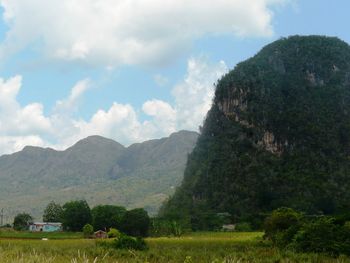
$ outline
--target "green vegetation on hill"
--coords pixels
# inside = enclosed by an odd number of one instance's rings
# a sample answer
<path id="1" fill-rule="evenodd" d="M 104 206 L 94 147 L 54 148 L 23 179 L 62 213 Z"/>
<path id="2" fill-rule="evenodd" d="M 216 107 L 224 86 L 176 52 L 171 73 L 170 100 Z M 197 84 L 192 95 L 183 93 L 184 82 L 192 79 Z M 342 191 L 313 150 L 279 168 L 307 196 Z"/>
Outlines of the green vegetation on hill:
<path id="1" fill-rule="evenodd" d="M 174 187 L 181 183 L 188 153 L 193 149 L 198 134 L 194 132 L 180 131 L 165 138 L 139 143 L 126 147 L 112 140 L 97 136 L 91 136 L 80 141 L 65 151 L 58 151 L 36 147 L 25 147 L 22 151 L 9 155 L 0 156 L 0 208 L 4 208 L 5 219 L 12 220 L 13 216 L 23 211 L 30 213 L 38 220 L 48 202 L 52 200 L 60 203 L 64 203 L 70 200 L 76 200 L 85 199 L 92 206 L 99 204 L 119 204 L 128 208 L 145 207 L 149 213 L 155 214 L 163 201 L 174 191 Z"/>
<path id="2" fill-rule="evenodd" d="M 234 222 L 249 221 L 256 226 L 261 224 L 263 216 L 277 207 L 286 206 L 300 210 L 308 214 L 328 214 L 350 210 L 350 45 L 336 38 L 317 36 L 294 36 L 276 41 L 262 49 L 257 55 L 239 64 L 218 82 L 213 105 L 206 118 L 201 134 L 193 151 L 189 156 L 183 182 L 174 195 L 160 211 L 161 216 L 181 221 L 195 229 L 210 229 L 214 227 L 217 213 L 227 212 L 231 214 Z"/>

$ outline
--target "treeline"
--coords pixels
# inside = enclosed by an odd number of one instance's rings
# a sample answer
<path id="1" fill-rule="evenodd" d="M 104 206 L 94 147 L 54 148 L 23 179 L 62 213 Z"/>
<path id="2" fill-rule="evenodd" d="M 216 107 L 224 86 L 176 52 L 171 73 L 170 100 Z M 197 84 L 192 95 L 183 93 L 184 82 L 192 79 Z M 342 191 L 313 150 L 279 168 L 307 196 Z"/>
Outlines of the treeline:
<path id="1" fill-rule="evenodd" d="M 43 214 L 43 222 L 61 222 L 65 231 L 81 232 L 84 226 L 88 224 L 92 226 L 95 231 L 98 230 L 108 231 L 112 228 L 116 229 L 128 235 L 135 236 L 147 236 L 149 232 L 150 222 L 150 218 L 147 212 L 143 208 L 139 208 L 128 210 L 123 206 L 109 205 L 97 205 L 91 209 L 85 200 L 78 200 L 74 201 L 69 201 L 62 206 L 52 201 L 46 207 Z M 26 213 L 22 213 L 15 216 L 13 227 L 17 230 L 28 230 L 28 226 L 33 220 L 32 216 Z"/>
<path id="2" fill-rule="evenodd" d="M 289 208 L 283 207 L 273 211 L 270 216 L 266 218 L 264 225 L 265 235 L 264 234 L 265 239 L 270 240 L 277 247 L 284 249 L 291 249 L 295 251 L 302 252 L 324 253 L 336 256 L 341 254 L 350 255 L 350 212 L 344 214 L 340 216 L 309 216 Z"/>

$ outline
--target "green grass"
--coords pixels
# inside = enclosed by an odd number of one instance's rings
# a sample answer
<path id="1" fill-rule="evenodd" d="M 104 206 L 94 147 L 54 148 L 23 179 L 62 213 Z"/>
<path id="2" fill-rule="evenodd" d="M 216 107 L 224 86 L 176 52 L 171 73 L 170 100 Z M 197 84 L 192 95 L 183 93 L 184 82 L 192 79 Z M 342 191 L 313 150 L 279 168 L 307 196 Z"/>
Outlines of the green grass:
<path id="1" fill-rule="evenodd" d="M 0 239 L 40 239 L 44 238 L 53 239 L 79 239 L 83 238 L 83 233 L 77 232 L 78 233 L 70 232 L 50 232 L 52 233 L 46 232 L 38 232 L 10 231 L 6 231 L 0 230 Z"/>
<path id="2" fill-rule="evenodd" d="M 123 263 L 128 262 L 147 262 L 151 263 L 162 262 L 210 263 L 267 262 L 279 262 L 283 263 L 300 262 L 311 262 L 350 263 L 350 259 L 343 256 L 336 258 L 328 257 L 324 255 L 310 254 L 300 254 L 292 252 L 281 252 L 262 240 L 262 233 L 257 232 L 253 233 L 194 233 L 178 238 L 151 238 L 145 239 L 150 249 L 147 251 L 139 251 L 117 250 L 109 249 L 97 245 L 95 240 L 74 239 L 62 240 L 50 240 L 46 241 L 38 240 L 30 240 L 4 239 L 0 240 L 0 263 L 20 262 L 41 263 L 51 263 L 71 262 L 73 263 L 104 262 L 108 263 L 113 262 Z"/>

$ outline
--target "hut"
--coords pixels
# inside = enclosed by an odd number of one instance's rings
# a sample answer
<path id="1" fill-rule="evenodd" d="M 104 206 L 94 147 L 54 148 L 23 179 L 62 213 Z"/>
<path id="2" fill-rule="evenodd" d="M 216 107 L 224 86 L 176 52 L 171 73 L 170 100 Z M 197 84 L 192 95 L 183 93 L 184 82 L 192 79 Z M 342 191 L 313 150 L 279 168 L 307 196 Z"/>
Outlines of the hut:
<path id="1" fill-rule="evenodd" d="M 99 239 L 109 238 L 108 237 L 108 236 L 106 232 L 102 230 L 97 230 L 99 231 L 94 232 L 94 238 Z"/>

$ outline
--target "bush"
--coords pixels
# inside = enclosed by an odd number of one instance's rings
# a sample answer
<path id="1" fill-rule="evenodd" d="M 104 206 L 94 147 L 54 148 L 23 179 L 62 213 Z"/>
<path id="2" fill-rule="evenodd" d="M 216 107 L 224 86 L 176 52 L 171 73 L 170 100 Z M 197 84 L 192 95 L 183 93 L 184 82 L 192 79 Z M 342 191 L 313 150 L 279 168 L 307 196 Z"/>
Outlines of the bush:
<path id="1" fill-rule="evenodd" d="M 302 214 L 301 214 L 290 208 L 283 207 L 273 211 L 271 215 L 265 221 L 264 227 L 265 233 L 264 237 L 272 241 L 275 245 L 279 247 L 283 247 L 287 245 L 292 241 L 294 236 L 300 228 L 301 224 Z"/>
<path id="2" fill-rule="evenodd" d="M 88 224 L 84 225 L 84 226 L 82 230 L 85 238 L 88 238 L 92 236 L 94 232 L 93 226 L 89 224 Z"/>
<path id="3" fill-rule="evenodd" d="M 250 223 L 244 222 L 240 223 L 237 223 L 235 227 L 235 231 L 240 232 L 250 232 L 252 231 L 252 227 Z"/>
<path id="4" fill-rule="evenodd" d="M 332 255 L 336 255 L 343 254 L 350 255 L 350 228 L 346 223 L 345 218 L 335 217 L 328 217 L 324 216 L 315 218 L 309 217 L 302 217 L 301 214 L 289 208 L 281 208 L 272 212 L 271 216 L 266 219 L 265 224 L 265 238 L 270 240 L 279 247 L 283 247 L 292 248 L 298 251 L 303 252 L 324 253 Z"/>
<path id="5" fill-rule="evenodd" d="M 308 252 L 325 253 L 333 255 L 337 255 L 342 254 L 350 255 L 350 228 L 345 225 L 341 225 L 337 223 L 336 219 L 331 217 L 323 217 L 314 221 L 304 224 L 294 237 L 292 245 L 296 250 L 303 252 Z"/>
<path id="6" fill-rule="evenodd" d="M 146 243 L 143 239 L 139 237 L 135 238 L 130 236 L 125 235 L 121 235 L 119 238 L 115 239 L 113 247 L 117 249 L 124 249 L 143 250 L 147 250 L 148 248 L 147 244 Z"/>
<path id="7" fill-rule="evenodd" d="M 111 228 L 108 233 L 108 238 L 118 238 L 122 235 L 121 234 L 117 229 L 113 228 Z"/>

